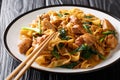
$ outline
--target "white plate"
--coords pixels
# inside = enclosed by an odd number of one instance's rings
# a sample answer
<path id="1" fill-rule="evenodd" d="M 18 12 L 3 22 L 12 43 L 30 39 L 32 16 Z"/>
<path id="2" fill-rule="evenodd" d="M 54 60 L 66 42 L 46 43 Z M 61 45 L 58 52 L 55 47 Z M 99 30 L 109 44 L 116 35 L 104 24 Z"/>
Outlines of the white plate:
<path id="1" fill-rule="evenodd" d="M 86 7 L 76 6 L 51 6 L 49 7 L 39 8 L 28 12 L 21 15 L 12 21 L 7 28 L 4 34 L 4 43 L 6 48 L 10 54 L 11 55 L 18 60 L 22 61 L 25 60 L 26 57 L 23 55 L 19 53 L 17 46 L 19 39 L 19 33 L 22 26 L 29 26 L 27 25 L 33 21 L 31 20 L 34 20 L 35 19 L 37 15 L 45 13 L 49 11 L 50 10 L 59 11 L 57 10 L 64 9 L 70 9 L 75 7 L 80 9 L 84 11 L 86 13 L 90 13 L 102 19 L 103 18 L 105 18 L 109 20 L 114 26 L 118 33 L 118 43 L 119 41 L 117 48 L 115 49 L 111 52 L 112 54 L 104 61 L 93 68 L 89 69 L 71 69 L 55 68 L 48 68 L 40 66 L 36 63 L 33 63 L 32 66 L 34 68 L 41 70 L 49 71 L 50 72 L 67 73 L 75 73 L 79 72 L 80 73 L 92 71 L 97 70 L 109 65 L 114 62 L 118 60 L 120 57 L 120 38 L 119 40 L 120 36 L 120 24 L 119 20 L 112 16 L 106 13 L 99 10 Z"/>

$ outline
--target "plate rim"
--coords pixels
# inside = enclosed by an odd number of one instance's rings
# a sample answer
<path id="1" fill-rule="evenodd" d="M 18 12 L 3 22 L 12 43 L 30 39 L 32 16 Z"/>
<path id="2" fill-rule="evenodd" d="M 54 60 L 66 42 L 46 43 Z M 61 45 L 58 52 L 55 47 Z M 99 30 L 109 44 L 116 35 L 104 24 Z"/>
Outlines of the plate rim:
<path id="1" fill-rule="evenodd" d="M 63 6 L 70 7 L 81 7 L 91 9 L 96 10 L 109 15 L 119 21 L 120 21 L 120 18 L 117 17 L 111 13 L 108 12 L 101 9 L 100 9 L 93 7 L 82 5 L 76 5 L 68 4 L 65 4 L 61 5 L 52 5 L 40 7 L 30 10 L 21 14 L 12 20 L 8 25 L 5 30 L 3 34 L 3 40 L 5 48 L 10 56 L 14 59 L 19 62 L 23 62 L 22 61 L 18 59 L 18 58 L 14 56 L 12 52 L 10 50 L 8 46 L 6 40 L 7 40 L 6 37 L 7 39 L 7 34 L 12 25 L 18 20 L 24 16 L 32 12 L 43 9 L 54 7 L 65 7 Z M 85 73 L 89 73 L 101 70 L 106 68 L 112 66 L 120 60 L 120 56 L 117 60 L 109 64 L 99 68 L 92 70 L 81 72 L 65 72 L 51 71 L 46 70 L 42 69 L 41 69 L 34 67 L 31 66 L 31 68 L 38 70 L 39 70 L 52 73 L 60 73 L 64 74 L 68 73 L 66 74 L 70 73 L 68 74 L 75 73 L 81 73 L 81 74 Z"/>

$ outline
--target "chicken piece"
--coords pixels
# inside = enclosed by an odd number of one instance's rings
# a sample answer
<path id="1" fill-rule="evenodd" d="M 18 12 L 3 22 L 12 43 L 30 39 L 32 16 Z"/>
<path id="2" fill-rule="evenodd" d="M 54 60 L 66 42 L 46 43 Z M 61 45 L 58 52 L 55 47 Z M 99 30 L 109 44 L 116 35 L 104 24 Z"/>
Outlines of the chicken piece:
<path id="1" fill-rule="evenodd" d="M 76 17 L 72 15 L 71 17 L 70 15 L 70 22 L 74 23 L 75 24 L 81 24 L 81 21 Z"/>
<path id="2" fill-rule="evenodd" d="M 117 46 L 118 42 L 117 38 L 112 34 L 109 35 L 105 38 L 105 42 L 107 46 L 108 47 L 112 49 L 113 49 Z"/>
<path id="3" fill-rule="evenodd" d="M 80 46 L 85 43 L 84 42 L 84 41 L 82 36 L 78 37 L 75 41 L 75 44 L 79 46 Z"/>
<path id="4" fill-rule="evenodd" d="M 80 20 L 76 17 L 72 15 L 71 17 L 70 15 L 70 22 L 74 24 L 74 25 L 71 29 L 74 34 L 82 34 L 86 33 L 86 31 L 82 26 L 82 24 Z"/>
<path id="5" fill-rule="evenodd" d="M 50 17 L 49 14 L 44 14 L 40 16 L 41 21 L 42 20 L 45 19 L 49 21 L 50 21 Z"/>
<path id="6" fill-rule="evenodd" d="M 95 36 L 91 35 L 93 34 L 86 33 L 85 34 L 79 37 L 75 40 L 75 44 L 79 45 L 79 46 L 85 43 L 86 43 L 90 46 L 94 46 L 95 48 L 96 49 L 97 49 L 99 53 L 104 54 L 104 51 L 102 47 L 98 45 L 100 44 L 98 44 L 96 39 Z"/>
<path id="7" fill-rule="evenodd" d="M 79 25 L 77 24 L 73 26 L 71 30 L 72 30 L 72 33 L 77 34 L 82 34 L 86 33 L 86 30 L 81 26 L 83 25 Z"/>
<path id="8" fill-rule="evenodd" d="M 51 24 L 50 21 L 49 21 L 46 19 L 44 19 L 41 23 L 43 30 L 44 31 L 48 29 L 53 29 L 55 32 L 55 25 Z"/>
<path id="9" fill-rule="evenodd" d="M 50 22 L 56 26 L 59 26 L 62 21 L 63 20 L 54 20 L 56 21 L 52 21 Z"/>
<path id="10" fill-rule="evenodd" d="M 61 22 L 59 27 L 64 28 L 67 26 L 68 22 L 67 21 L 63 21 Z"/>
<path id="11" fill-rule="evenodd" d="M 102 47 L 98 44 L 97 40 L 94 35 L 87 33 L 82 36 L 84 40 L 88 45 L 96 47 L 94 48 L 97 49 L 99 53 L 103 54 L 104 56 L 104 51 Z"/>
<path id="12" fill-rule="evenodd" d="M 40 37 L 37 37 L 37 38 L 33 40 L 32 45 L 34 47 L 37 45 L 35 44 L 39 44 L 43 42 L 48 35 L 44 35 Z"/>
<path id="13" fill-rule="evenodd" d="M 114 26 L 106 19 L 104 19 L 102 23 L 103 30 L 115 30 Z"/>
<path id="14" fill-rule="evenodd" d="M 47 36 L 48 35 L 44 35 L 41 37 L 37 37 L 37 43 L 39 43 L 39 44 L 44 41 Z"/>
<path id="15" fill-rule="evenodd" d="M 18 48 L 20 53 L 24 53 L 24 55 L 31 46 L 32 42 L 33 41 L 29 38 L 24 38 L 23 41 L 22 39 L 18 45 Z"/>

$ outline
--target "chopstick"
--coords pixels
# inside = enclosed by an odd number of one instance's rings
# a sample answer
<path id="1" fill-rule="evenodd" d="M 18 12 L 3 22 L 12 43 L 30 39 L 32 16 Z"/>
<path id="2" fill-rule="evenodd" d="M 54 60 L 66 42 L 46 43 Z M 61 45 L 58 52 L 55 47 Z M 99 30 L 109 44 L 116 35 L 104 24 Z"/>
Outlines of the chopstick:
<path id="1" fill-rule="evenodd" d="M 11 74 L 5 79 L 7 80 L 11 80 L 16 74 L 17 76 L 13 79 L 15 80 L 19 80 L 19 79 L 31 65 L 39 55 L 41 51 L 45 48 L 49 41 L 56 35 L 57 35 L 57 32 L 54 32 L 44 40 L 38 47 L 34 49 L 32 53 L 27 57 L 25 61 L 23 61 Z M 19 72 L 19 73 L 18 74 L 18 72 Z"/>

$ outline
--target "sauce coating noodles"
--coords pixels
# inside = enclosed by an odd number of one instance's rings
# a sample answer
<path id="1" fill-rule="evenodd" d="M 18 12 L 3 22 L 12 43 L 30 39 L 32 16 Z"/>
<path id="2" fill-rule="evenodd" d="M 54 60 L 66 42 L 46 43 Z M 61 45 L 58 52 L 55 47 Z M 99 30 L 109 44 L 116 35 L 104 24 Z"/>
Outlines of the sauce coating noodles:
<path id="1" fill-rule="evenodd" d="M 22 29 L 20 31 L 20 38 L 21 42 L 18 45 L 18 46 L 20 53 L 25 54 L 27 57 L 34 49 L 34 48 L 40 44 L 41 44 L 41 42 L 45 40 L 47 36 L 54 32 L 52 31 L 57 31 L 60 33 L 54 37 L 48 44 L 46 48 L 42 51 L 36 60 L 37 63 L 41 66 L 52 68 L 57 67 L 68 68 L 73 69 L 84 68 L 82 69 L 91 68 L 98 64 L 102 61 L 106 59 L 110 52 L 112 50 L 117 46 L 118 42 L 116 34 L 118 34 L 117 33 L 113 25 L 106 19 L 104 19 L 102 20 L 95 16 L 91 14 L 87 14 L 85 13 L 81 10 L 77 8 L 72 8 L 74 9 L 66 10 L 62 9 L 58 11 L 48 11 L 48 12 L 41 15 L 37 16 L 37 18 L 30 23 L 29 27 L 22 27 Z"/>

